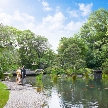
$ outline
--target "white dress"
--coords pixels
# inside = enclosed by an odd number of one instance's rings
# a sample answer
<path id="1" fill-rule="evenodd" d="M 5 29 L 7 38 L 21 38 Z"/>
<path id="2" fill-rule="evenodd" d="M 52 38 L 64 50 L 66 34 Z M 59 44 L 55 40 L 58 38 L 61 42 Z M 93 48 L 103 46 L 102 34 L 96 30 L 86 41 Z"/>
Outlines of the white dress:
<path id="1" fill-rule="evenodd" d="M 16 71 L 18 80 L 17 82 L 20 83 L 21 81 L 21 70 L 19 69 Z"/>

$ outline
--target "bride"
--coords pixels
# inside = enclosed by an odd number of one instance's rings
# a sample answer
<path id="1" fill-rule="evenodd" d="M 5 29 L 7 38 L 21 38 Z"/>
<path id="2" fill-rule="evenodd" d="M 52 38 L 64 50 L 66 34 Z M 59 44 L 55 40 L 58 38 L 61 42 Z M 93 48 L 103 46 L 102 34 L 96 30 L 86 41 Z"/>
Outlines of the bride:
<path id="1" fill-rule="evenodd" d="M 17 76 L 16 79 L 16 83 L 19 84 L 21 83 L 21 71 L 20 67 L 19 67 L 16 72 Z"/>

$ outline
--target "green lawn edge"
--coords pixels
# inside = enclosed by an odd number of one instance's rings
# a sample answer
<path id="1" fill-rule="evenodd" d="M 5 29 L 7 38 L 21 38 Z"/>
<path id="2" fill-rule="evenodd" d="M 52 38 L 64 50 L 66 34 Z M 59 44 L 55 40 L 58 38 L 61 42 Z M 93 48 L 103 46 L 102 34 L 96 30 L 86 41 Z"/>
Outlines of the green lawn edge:
<path id="1" fill-rule="evenodd" d="M 4 83 L 0 82 L 0 108 L 3 108 L 6 104 L 9 98 L 9 90 L 6 90 L 7 87 Z"/>

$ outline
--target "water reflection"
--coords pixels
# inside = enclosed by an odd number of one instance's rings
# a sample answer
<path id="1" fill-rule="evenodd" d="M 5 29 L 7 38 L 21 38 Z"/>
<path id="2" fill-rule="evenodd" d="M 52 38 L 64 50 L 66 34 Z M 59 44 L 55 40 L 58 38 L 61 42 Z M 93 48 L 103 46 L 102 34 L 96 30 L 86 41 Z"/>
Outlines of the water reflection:
<path id="1" fill-rule="evenodd" d="M 98 80 L 88 79 L 78 78 L 75 80 L 74 81 L 71 77 L 69 78 L 57 78 L 57 80 L 52 80 L 51 76 L 45 74 L 40 82 L 36 80 L 36 77 L 26 77 L 27 83 L 31 83 L 33 86 L 37 87 L 39 92 L 42 91 L 44 91 L 46 94 L 48 98 L 47 103 L 48 101 L 48 105 L 47 105 L 43 108 L 108 108 L 108 81 L 104 80 L 102 80 L 96 79 Z"/>
<path id="2" fill-rule="evenodd" d="M 62 100 L 60 97 L 60 96 L 57 92 L 56 88 L 52 88 L 51 96 L 49 97 L 48 101 L 48 105 L 43 108 L 63 108 L 61 106 L 63 105 Z"/>

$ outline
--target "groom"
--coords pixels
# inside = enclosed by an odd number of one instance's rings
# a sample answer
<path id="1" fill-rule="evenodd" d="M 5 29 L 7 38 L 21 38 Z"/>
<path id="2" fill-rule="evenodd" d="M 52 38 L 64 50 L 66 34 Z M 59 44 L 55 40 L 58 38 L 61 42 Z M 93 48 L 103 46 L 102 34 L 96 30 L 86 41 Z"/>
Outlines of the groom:
<path id="1" fill-rule="evenodd" d="M 26 84 L 25 83 L 26 71 L 23 65 L 21 70 L 22 80 L 22 85 Z"/>

